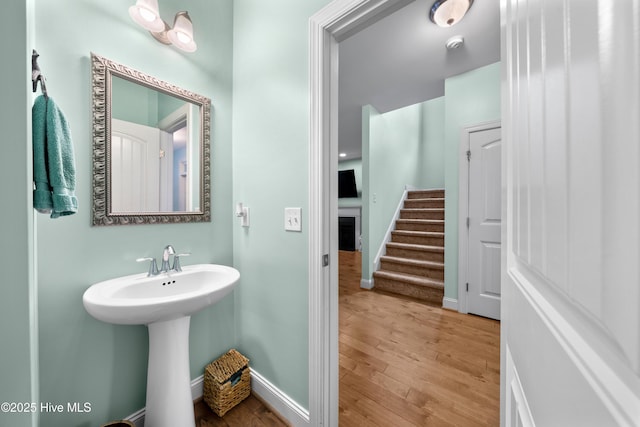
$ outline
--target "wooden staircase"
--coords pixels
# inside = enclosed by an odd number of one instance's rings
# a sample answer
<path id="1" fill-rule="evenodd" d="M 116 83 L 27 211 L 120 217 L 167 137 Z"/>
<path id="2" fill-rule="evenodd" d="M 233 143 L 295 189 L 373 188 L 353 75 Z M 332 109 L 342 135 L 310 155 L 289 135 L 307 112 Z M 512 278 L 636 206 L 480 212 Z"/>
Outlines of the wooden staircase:
<path id="1" fill-rule="evenodd" d="M 444 190 L 422 190 L 418 191 L 409 191 L 391 237 L 391 241 L 386 244 L 386 254 L 380 258 L 380 269 L 373 274 L 375 289 L 416 298 L 441 307 L 444 294 Z"/>

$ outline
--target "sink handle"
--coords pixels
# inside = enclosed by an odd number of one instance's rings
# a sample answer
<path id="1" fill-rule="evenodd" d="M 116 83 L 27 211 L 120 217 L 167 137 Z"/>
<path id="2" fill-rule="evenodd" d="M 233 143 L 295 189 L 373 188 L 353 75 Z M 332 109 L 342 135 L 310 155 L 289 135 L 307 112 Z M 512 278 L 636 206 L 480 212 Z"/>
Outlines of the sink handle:
<path id="1" fill-rule="evenodd" d="M 177 272 L 183 271 L 182 270 L 180 263 L 180 257 L 186 256 L 190 256 L 192 254 L 190 253 L 182 253 L 178 254 L 175 254 L 174 257 L 173 270 Z"/>
<path id="2" fill-rule="evenodd" d="M 147 277 L 154 276 L 159 274 L 156 259 L 151 257 L 142 257 L 144 258 L 140 258 L 136 259 L 136 262 L 141 262 L 150 261 L 150 265 Z"/>

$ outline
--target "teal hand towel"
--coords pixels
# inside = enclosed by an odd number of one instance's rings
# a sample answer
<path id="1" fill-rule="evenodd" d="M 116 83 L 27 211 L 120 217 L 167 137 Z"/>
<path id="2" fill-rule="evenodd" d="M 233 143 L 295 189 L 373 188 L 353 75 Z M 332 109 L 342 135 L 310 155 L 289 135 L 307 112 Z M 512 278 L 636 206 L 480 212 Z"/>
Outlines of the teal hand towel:
<path id="1" fill-rule="evenodd" d="M 77 199 L 75 195 L 75 163 L 71 133 L 68 123 L 63 113 L 51 98 L 41 95 L 35 100 L 32 110 L 33 166 L 34 191 L 33 198 L 34 208 L 43 213 L 51 213 L 51 219 L 76 213 L 78 206 Z"/>

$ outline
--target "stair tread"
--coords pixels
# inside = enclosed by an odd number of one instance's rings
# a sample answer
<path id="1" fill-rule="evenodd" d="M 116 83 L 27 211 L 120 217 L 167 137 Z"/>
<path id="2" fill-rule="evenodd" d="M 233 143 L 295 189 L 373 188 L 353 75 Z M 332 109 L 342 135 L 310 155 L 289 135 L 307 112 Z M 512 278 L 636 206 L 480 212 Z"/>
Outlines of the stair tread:
<path id="1" fill-rule="evenodd" d="M 379 270 L 372 275 L 375 277 L 396 280 L 412 284 L 412 285 L 423 286 L 438 289 L 444 289 L 444 282 L 440 280 L 428 278 L 423 277 L 405 273 L 395 272 L 383 270 Z"/>
<path id="2" fill-rule="evenodd" d="M 444 220 L 433 219 L 405 218 L 400 218 L 395 222 L 409 223 L 422 224 L 426 223 L 431 224 L 444 224 Z"/>
<path id="3" fill-rule="evenodd" d="M 388 248 L 389 247 L 409 249 L 420 251 L 431 252 L 444 252 L 444 247 L 441 246 L 425 245 L 414 244 L 397 242 L 389 242 L 386 244 Z"/>
<path id="4" fill-rule="evenodd" d="M 402 208 L 401 211 L 428 211 L 435 212 L 435 211 L 442 212 L 440 211 L 444 212 L 445 209 L 443 208 Z"/>
<path id="5" fill-rule="evenodd" d="M 386 261 L 403 264 L 409 264 L 421 266 L 428 267 L 444 268 L 444 263 L 442 262 L 423 260 L 414 259 L 402 257 L 397 257 L 384 255 L 380 259 Z"/>
<path id="6" fill-rule="evenodd" d="M 411 195 L 420 194 L 429 194 L 427 193 L 436 194 L 444 194 L 444 189 L 429 189 L 427 190 L 410 190 L 406 193 L 411 196 Z"/>
<path id="7" fill-rule="evenodd" d="M 444 232 L 421 231 L 407 230 L 394 230 L 390 233 L 395 234 L 410 236 L 436 237 L 442 237 L 444 236 Z"/>
<path id="8" fill-rule="evenodd" d="M 410 200 L 411 202 L 430 201 L 445 201 L 445 198 L 443 197 L 427 197 L 423 198 L 418 198 L 404 199 L 406 200 Z"/>

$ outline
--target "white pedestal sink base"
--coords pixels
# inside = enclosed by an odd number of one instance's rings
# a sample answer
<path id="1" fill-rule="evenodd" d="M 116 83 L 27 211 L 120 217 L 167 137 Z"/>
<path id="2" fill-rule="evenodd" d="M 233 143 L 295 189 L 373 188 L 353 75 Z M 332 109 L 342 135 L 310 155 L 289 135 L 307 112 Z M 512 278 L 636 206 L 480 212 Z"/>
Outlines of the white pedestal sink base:
<path id="1" fill-rule="evenodd" d="M 156 322 L 148 325 L 149 335 L 149 356 L 147 384 L 145 427 L 195 427 L 194 410 L 191 393 L 190 380 L 189 353 L 189 335 L 190 317 L 183 317 L 175 320 Z"/>

